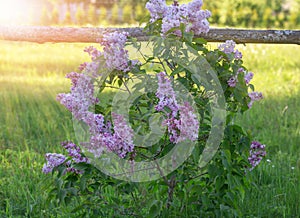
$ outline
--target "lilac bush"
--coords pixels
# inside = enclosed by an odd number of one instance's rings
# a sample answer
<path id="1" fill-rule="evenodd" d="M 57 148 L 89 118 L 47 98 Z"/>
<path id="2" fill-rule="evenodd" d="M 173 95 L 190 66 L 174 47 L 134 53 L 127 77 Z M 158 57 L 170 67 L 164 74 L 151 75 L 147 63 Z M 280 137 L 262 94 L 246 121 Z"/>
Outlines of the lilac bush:
<path id="1" fill-rule="evenodd" d="M 211 50 L 204 39 L 199 36 L 209 31 L 208 18 L 212 15 L 209 11 L 201 9 L 203 1 L 195 0 L 186 4 L 179 4 L 176 0 L 169 6 L 164 0 L 149 0 L 146 6 L 150 13 L 150 20 L 145 29 L 152 36 L 149 42 L 150 54 L 145 54 L 140 43 L 130 38 L 127 32 L 108 32 L 99 40 L 102 50 L 91 46 L 84 50 L 92 60 L 79 65 L 79 72 L 68 73 L 67 78 L 71 80 L 70 93 L 61 93 L 56 98 L 72 115 L 78 128 L 76 133 L 81 136 L 75 141 L 62 143 L 68 155 L 46 153 L 46 163 L 43 168 L 44 173 L 59 171 L 58 177 L 60 185 L 52 190 L 56 190 L 58 199 L 63 202 L 76 198 L 85 212 L 90 215 L 108 217 L 115 213 L 119 216 L 134 214 L 138 216 L 161 217 L 177 216 L 179 211 L 186 211 L 187 216 L 235 216 L 242 215 L 235 201 L 243 197 L 249 182 L 245 176 L 258 165 L 266 154 L 265 146 L 256 141 L 241 127 L 234 123 L 235 116 L 250 109 L 254 102 L 263 98 L 262 93 L 255 91 L 251 81 L 254 74 L 243 65 L 243 54 L 237 49 L 234 41 L 228 40 L 219 45 L 217 49 Z M 106 89 L 116 90 L 112 101 L 104 103 L 103 94 Z M 130 59 L 130 51 L 125 48 L 130 44 L 142 58 Z M 116 196 L 102 195 L 104 186 L 114 190 Z M 136 201 L 145 209 L 139 210 L 137 206 L 130 206 Z"/>

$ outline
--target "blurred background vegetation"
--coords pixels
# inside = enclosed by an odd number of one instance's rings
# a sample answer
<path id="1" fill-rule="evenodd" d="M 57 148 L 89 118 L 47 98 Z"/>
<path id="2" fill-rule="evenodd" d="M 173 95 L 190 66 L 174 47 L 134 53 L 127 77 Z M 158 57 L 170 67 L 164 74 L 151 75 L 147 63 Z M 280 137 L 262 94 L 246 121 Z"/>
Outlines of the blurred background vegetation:
<path id="1" fill-rule="evenodd" d="M 146 0 L 27 0 L 27 6 L 31 7 L 28 11 L 26 19 L 22 19 L 23 23 L 38 25 L 69 25 L 84 26 L 88 25 L 103 26 L 112 25 L 116 26 L 121 25 L 137 25 L 143 18 L 147 17 L 148 13 L 145 7 Z M 212 12 L 212 16 L 209 20 L 212 26 L 219 26 L 255 28 L 290 28 L 292 29 L 300 27 L 300 0 L 225 0 L 227 1 L 214 0 L 204 1 L 203 9 L 207 9 Z M 179 0 L 179 3 L 183 3 L 188 0 Z M 166 0 L 171 4 L 173 0 Z"/>

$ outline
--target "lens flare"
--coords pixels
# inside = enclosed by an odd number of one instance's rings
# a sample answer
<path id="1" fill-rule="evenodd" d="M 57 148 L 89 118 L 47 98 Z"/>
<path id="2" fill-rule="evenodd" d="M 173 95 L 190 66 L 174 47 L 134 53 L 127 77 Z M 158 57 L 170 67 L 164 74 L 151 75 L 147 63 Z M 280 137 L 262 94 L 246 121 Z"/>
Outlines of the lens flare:
<path id="1" fill-rule="evenodd" d="M 25 0 L 0 0 L 0 24 L 24 24 L 24 23 L 29 21 L 30 17 L 30 3 Z"/>

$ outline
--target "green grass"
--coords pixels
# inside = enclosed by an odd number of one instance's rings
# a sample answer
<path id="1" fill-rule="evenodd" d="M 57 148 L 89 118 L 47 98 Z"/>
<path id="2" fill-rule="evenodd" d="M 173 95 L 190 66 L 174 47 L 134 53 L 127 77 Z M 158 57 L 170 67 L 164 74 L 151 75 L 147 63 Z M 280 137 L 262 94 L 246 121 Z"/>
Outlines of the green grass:
<path id="1" fill-rule="evenodd" d="M 41 170 L 46 152 L 61 152 L 60 141 L 75 139 L 71 121 L 71 115 L 54 99 L 59 92 L 67 92 L 69 88 L 69 81 L 63 77 L 66 73 L 76 70 L 79 64 L 87 60 L 87 55 L 82 52 L 86 44 L 41 44 L 0 42 L 1 49 L 0 56 L 0 195 L 0 217 L 50 217 L 54 210 L 63 210 L 67 217 L 67 208 L 55 207 L 46 201 L 45 187 L 51 182 L 51 176 L 42 174 Z M 246 217 L 298 217 L 300 213 L 299 203 L 300 187 L 300 111 L 300 64 L 299 60 L 300 54 L 299 46 L 285 45 L 249 45 L 239 47 L 243 52 L 246 66 L 255 73 L 254 82 L 257 90 L 263 92 L 265 97 L 261 102 L 255 103 L 252 109 L 243 116 L 237 118 L 235 122 L 239 123 L 259 140 L 267 145 L 268 154 L 267 158 L 272 162 L 265 161 L 250 175 L 257 178 L 258 186 L 253 186 L 240 205 Z"/>
<path id="2" fill-rule="evenodd" d="M 253 81 L 257 90 L 263 92 L 265 97 L 260 103 L 256 103 L 250 111 L 236 121 L 243 125 L 246 129 L 250 129 L 253 134 L 260 141 L 267 145 L 268 154 L 266 158 L 271 162 L 264 161 L 252 175 L 258 179 L 258 187 L 253 187 L 248 194 L 243 205 L 245 213 L 250 217 L 283 217 L 300 217 L 300 202 L 299 198 L 300 192 L 300 109 L 300 64 L 299 60 L 300 54 L 299 46 L 285 45 L 278 46 L 274 45 L 256 45 L 244 47 L 245 64 L 256 74 Z"/>

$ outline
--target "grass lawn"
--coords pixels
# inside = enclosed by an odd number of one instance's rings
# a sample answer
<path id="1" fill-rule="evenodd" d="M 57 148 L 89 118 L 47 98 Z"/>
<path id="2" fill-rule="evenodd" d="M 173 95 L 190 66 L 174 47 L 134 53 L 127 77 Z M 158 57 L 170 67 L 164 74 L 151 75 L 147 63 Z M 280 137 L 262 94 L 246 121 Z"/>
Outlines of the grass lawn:
<path id="1" fill-rule="evenodd" d="M 0 155 L 0 217 L 50 217 L 55 210 L 62 210 L 68 218 L 68 208 L 62 208 L 52 207 L 46 200 L 45 187 L 52 182 L 51 176 L 42 174 L 41 170 L 46 152 L 61 152 L 60 142 L 66 140 L 75 138 L 70 115 L 55 99 L 56 95 L 61 92 L 67 92 L 69 88 L 69 81 L 63 77 L 68 72 L 75 71 L 80 63 L 88 60 L 88 56 L 81 51 L 87 44 L 37 44 L 0 41 Z M 266 144 L 268 153 L 267 157 L 262 163 L 251 175 L 257 179 L 257 185 L 253 185 L 245 199 L 240 205 L 243 209 L 245 217 L 300 217 L 300 111 L 300 53 L 299 46 L 294 45 L 250 45 L 238 47 L 243 51 L 246 66 L 254 73 L 254 84 L 257 90 L 263 92 L 265 99 L 255 105 L 243 116 L 237 118 L 235 122 L 239 123 L 247 130 L 252 132 L 258 140 Z"/>

